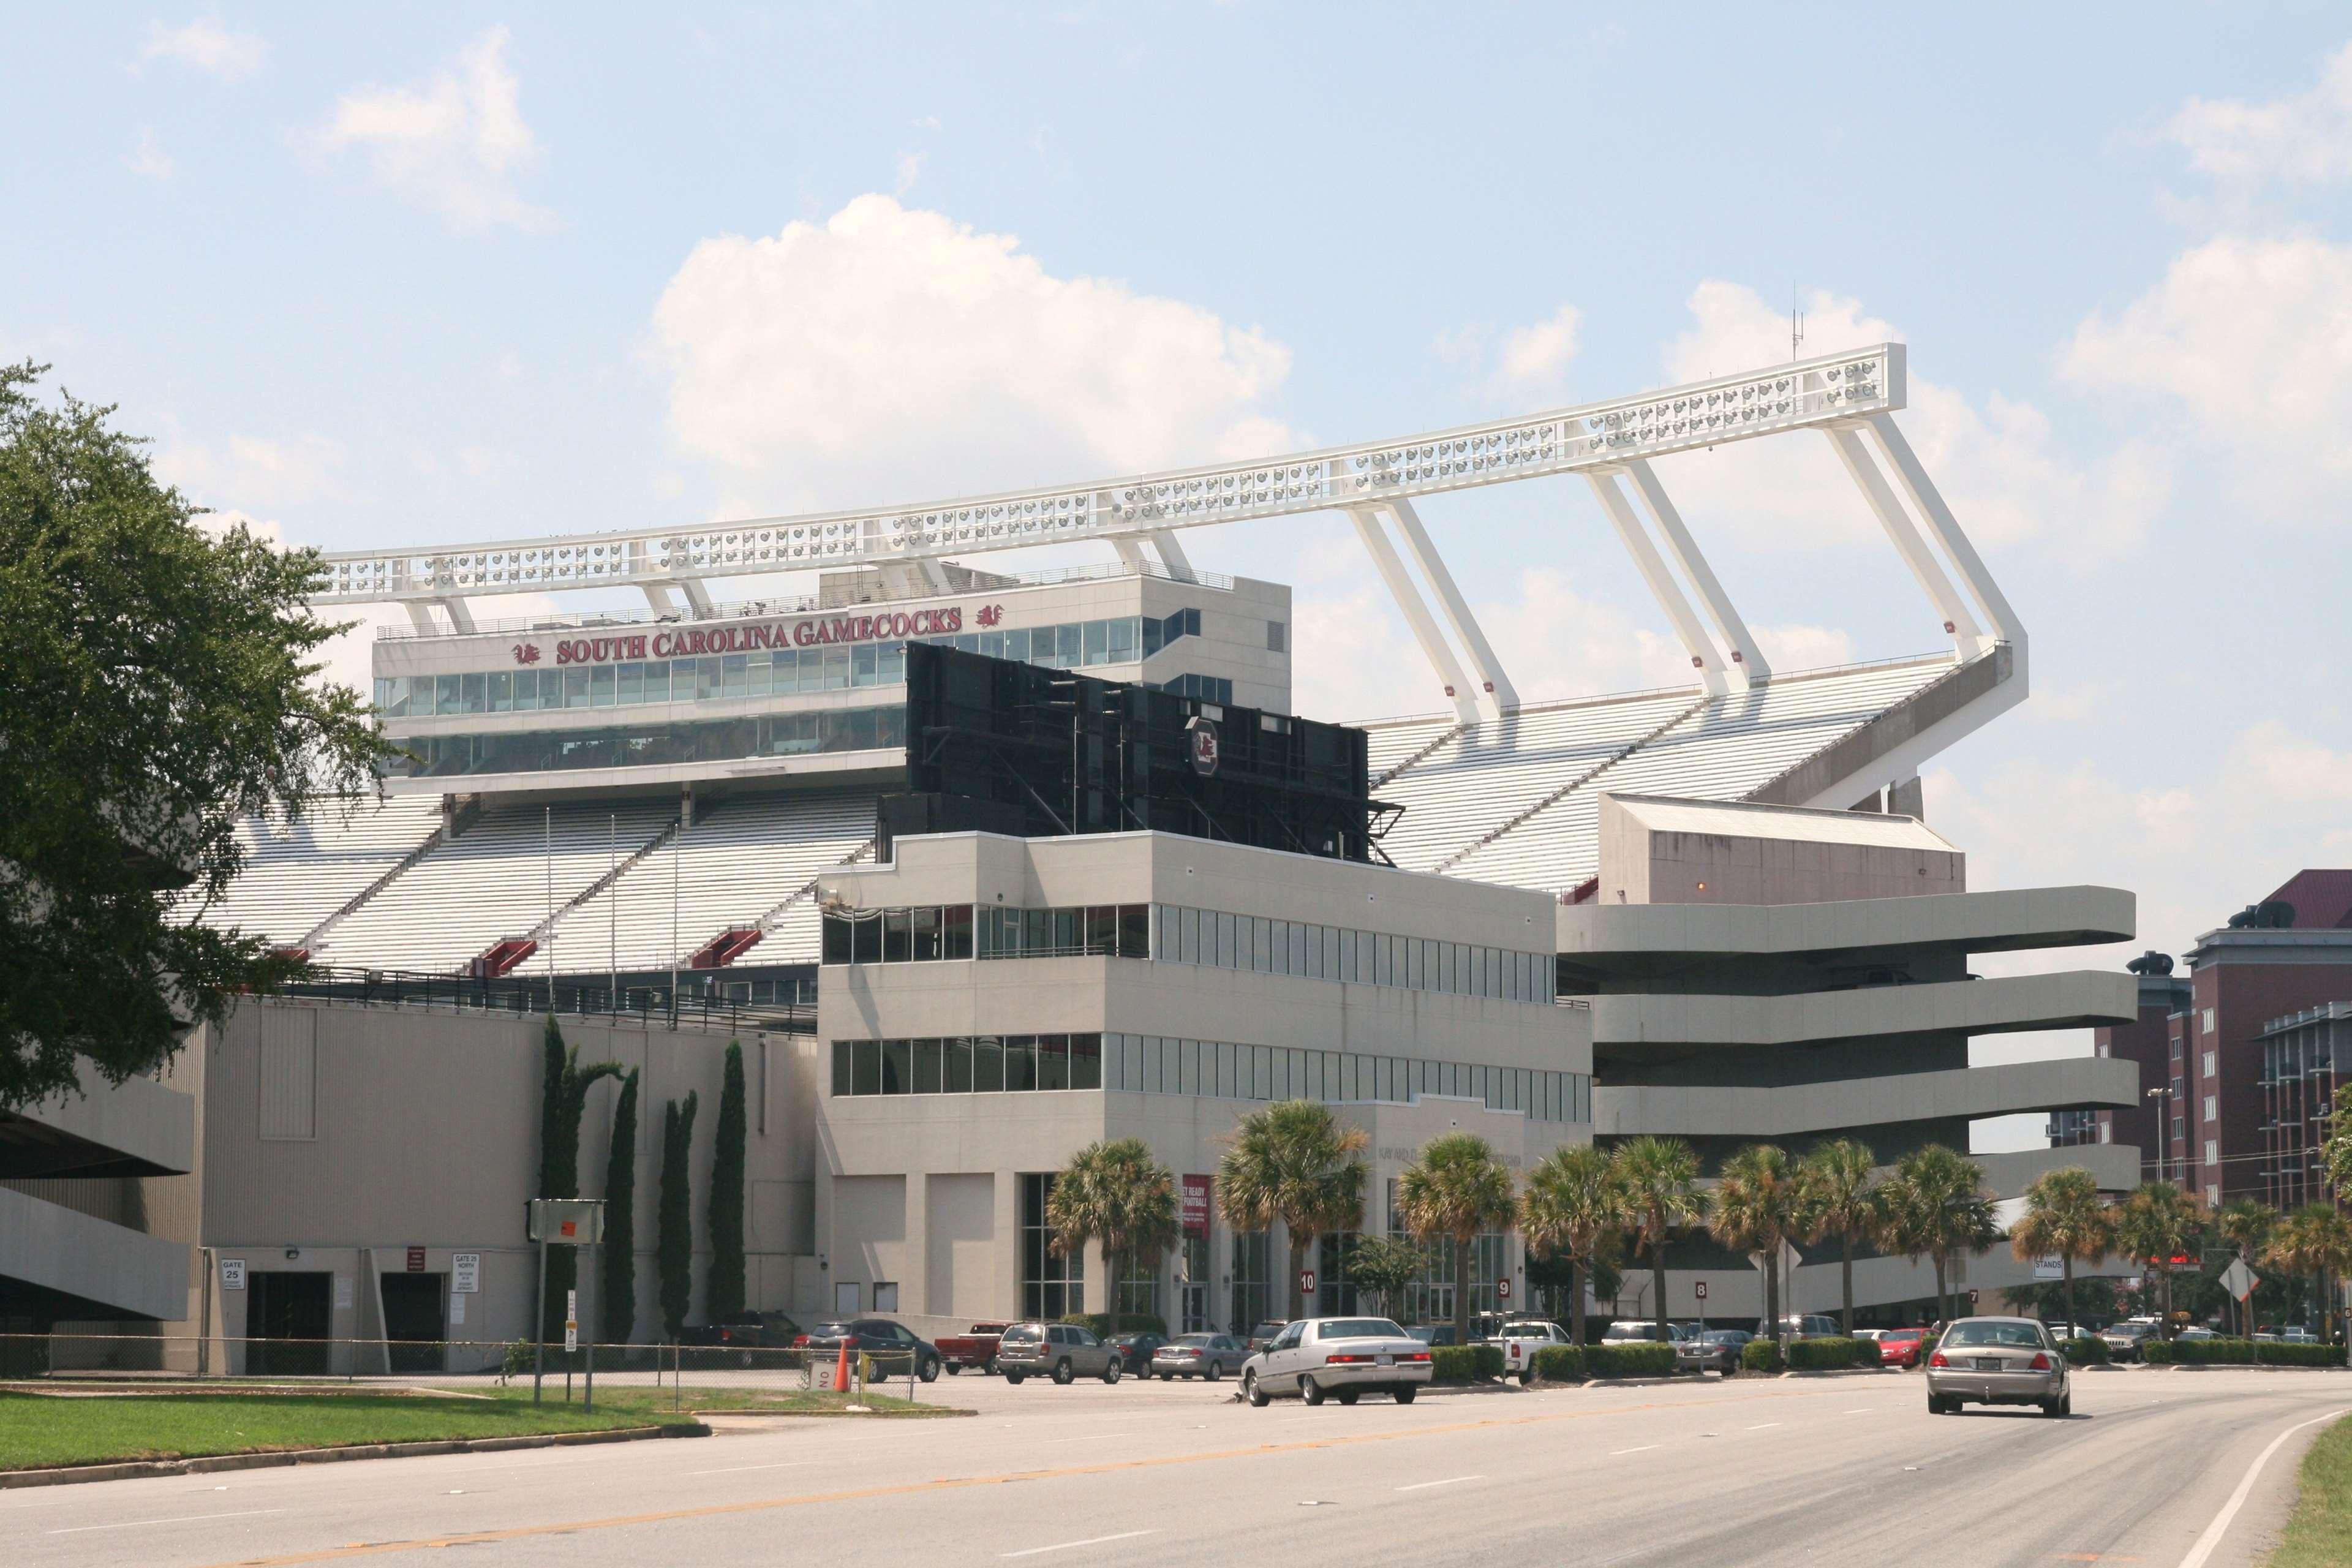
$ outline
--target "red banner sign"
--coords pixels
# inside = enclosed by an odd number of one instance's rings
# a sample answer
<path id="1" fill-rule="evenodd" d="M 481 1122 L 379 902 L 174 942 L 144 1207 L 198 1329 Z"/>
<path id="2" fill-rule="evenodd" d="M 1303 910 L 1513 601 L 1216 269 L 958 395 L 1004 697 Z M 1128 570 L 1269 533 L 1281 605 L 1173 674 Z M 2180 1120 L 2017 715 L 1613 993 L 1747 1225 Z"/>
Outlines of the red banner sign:
<path id="1" fill-rule="evenodd" d="M 1182 1227 L 1187 1235 L 1205 1237 L 1209 1234 L 1213 1177 L 1205 1174 L 1184 1174 L 1181 1179 L 1181 1207 Z"/>

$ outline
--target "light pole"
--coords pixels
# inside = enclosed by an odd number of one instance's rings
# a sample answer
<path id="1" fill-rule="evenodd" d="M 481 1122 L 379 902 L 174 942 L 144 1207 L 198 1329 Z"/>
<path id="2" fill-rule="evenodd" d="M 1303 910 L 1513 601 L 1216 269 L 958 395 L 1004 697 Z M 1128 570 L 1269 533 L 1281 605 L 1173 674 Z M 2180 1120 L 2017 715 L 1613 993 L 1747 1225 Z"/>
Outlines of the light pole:
<path id="1" fill-rule="evenodd" d="M 2158 1102 L 2157 1109 L 2159 1119 L 2159 1180 L 2170 1180 L 2169 1121 L 2169 1104 L 2174 1093 L 2171 1088 L 2166 1086 L 2147 1089 L 2147 1098 Z"/>

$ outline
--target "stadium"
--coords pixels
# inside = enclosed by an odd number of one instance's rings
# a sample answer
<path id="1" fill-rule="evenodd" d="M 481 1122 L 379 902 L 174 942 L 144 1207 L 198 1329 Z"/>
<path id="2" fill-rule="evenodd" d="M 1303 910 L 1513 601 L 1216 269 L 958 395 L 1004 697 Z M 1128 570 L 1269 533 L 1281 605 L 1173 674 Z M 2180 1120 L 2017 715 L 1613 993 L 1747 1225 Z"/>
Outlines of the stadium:
<path id="1" fill-rule="evenodd" d="M 1904 435 L 1906 349 L 1888 343 L 1574 408 L 1278 458 L 924 504 L 708 525 L 330 554 L 320 605 L 402 605 L 373 647 L 373 700 L 402 756 L 375 802 L 245 826 L 249 869 L 207 918 L 310 958 L 316 979 L 247 1008 L 173 1070 L 202 1135 L 114 1168 L 133 1181 L 203 1170 L 188 1212 L 117 1238 L 118 1273 L 33 1281 L 36 1319 L 193 1325 L 225 1341 L 299 1327 L 383 1340 L 512 1335 L 531 1315 L 520 1214 L 537 1109 L 537 1014 L 553 1009 L 575 1041 L 646 1074 L 649 1098 L 716 1097 L 726 1041 L 751 1051 L 751 1305 L 796 1313 L 888 1310 L 917 1325 L 1108 1307 L 1159 1312 L 1174 1327 L 1246 1327 L 1281 1304 L 1283 1237 L 1234 1232 L 1209 1199 L 1221 1140 L 1253 1102 L 1310 1095 L 1365 1130 L 1373 1173 L 1361 1231 L 1392 1234 L 1394 1174 L 1433 1132 L 1469 1126 L 1522 1170 L 1559 1143 L 1670 1131 L 1716 1161 L 1741 1142 L 1863 1137 L 1884 1162 L 1991 1116 L 2133 1105 L 2137 1068 L 2096 1058 L 1971 1068 L 1970 1037 L 2132 1019 L 2131 977 L 2095 972 L 1979 979 L 1970 955 L 2127 939 L 2131 896 L 2092 887 L 1969 893 L 1963 853 L 1927 827 L 1918 777 L 1927 761 L 2026 698 L 2027 634 Z M 1847 668 L 1773 669 L 1651 461 L 1738 440 L 1826 438 L 1920 591 L 1921 655 Z M 1675 688 L 1522 702 L 1420 514 L 1452 491 L 1579 478 L 1591 486 L 1690 668 Z M 1344 512 L 1427 662 L 1439 711 L 1341 722 L 1293 711 L 1290 590 L 1194 567 L 1184 529 Z M 1198 1200 L 1173 1257 L 1112 1281 L 1098 1248 L 1056 1251 L 1043 1217 L 1050 1173 L 1087 1142 L 1143 1137 Z M 1761 1296 L 1748 1264 L 1696 1236 L 1674 1252 L 1668 1310 L 1755 1316 Z M 1528 1260 L 1503 1233 L 1481 1240 L 1471 1279 L 1433 1258 L 1416 1310 L 1525 1300 Z M 1864 1304 L 1900 1321 L 1929 1293 L 1924 1260 L 1871 1256 L 1855 1268 Z M 1808 1252 L 1787 1306 L 1815 1310 L 1836 1296 L 1834 1254 Z M 1324 1310 L 1354 1310 L 1333 1236 L 1308 1253 Z M 606 1168 L 612 1087 L 588 1096 L 581 1170 Z M 2136 1150 L 2070 1149 L 2114 1188 L 2137 1180 Z M 2013 1196 L 2051 1155 L 1986 1156 L 1994 1190 Z M 482 1261 L 470 1324 L 449 1316 L 458 1254 Z M 989 571 L 993 552 L 1068 546 L 1052 570 Z M 498 618 L 518 595 L 594 597 L 598 606 Z M 1999 1254 L 1962 1265 L 1966 1284 L 2014 1283 L 2020 1267 Z M 457 1162 L 414 1156 L 464 1128 Z M 638 1164 L 661 1156 L 646 1116 Z"/>

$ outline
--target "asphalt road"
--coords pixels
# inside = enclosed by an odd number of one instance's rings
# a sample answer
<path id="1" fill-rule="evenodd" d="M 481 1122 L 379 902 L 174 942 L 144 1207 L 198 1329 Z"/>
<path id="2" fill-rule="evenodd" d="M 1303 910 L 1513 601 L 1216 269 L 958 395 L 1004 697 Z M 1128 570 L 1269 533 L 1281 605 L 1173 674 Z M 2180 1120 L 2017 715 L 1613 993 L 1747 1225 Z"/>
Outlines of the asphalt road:
<path id="1" fill-rule="evenodd" d="M 937 1422 L 766 1420 L 710 1439 L 369 1462 L 0 1492 L 0 1559 L 16 1568 L 450 1562 L 530 1564 L 944 1563 L 1311 1564 L 1558 1563 L 1608 1565 L 1843 1564 L 1921 1568 L 2097 1562 L 2236 1568 L 2258 1557 L 2292 1503 L 2294 1464 L 2319 1426 L 2303 1426 L 2275 1449 L 2206 1557 L 2192 1556 L 2265 1448 L 2298 1424 L 2352 1407 L 2352 1376 L 2337 1373 L 2134 1370 L 2078 1374 L 2071 1421 L 2006 1412 L 1930 1417 L 1917 1375 L 1707 1382 L 1629 1389 L 1499 1392 L 1306 1409 L 1292 1400 L 1256 1412 L 1230 1400 L 1229 1384 L 1038 1385 L 961 1378 L 922 1391 L 982 1414 Z"/>

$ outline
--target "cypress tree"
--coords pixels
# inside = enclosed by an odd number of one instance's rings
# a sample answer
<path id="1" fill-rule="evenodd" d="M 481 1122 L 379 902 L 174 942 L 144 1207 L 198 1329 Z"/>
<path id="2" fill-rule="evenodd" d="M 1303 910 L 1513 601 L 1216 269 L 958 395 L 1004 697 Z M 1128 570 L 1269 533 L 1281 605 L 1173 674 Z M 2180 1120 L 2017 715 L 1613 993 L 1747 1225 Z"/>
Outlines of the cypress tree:
<path id="1" fill-rule="evenodd" d="M 640 1072 L 633 1068 L 624 1076 L 614 1111 L 604 1188 L 605 1225 L 601 1251 L 601 1278 L 598 1282 L 599 1337 L 603 1342 L 624 1345 L 631 1341 L 635 1326 L 635 1273 L 634 1219 L 636 1130 Z"/>
<path id="2" fill-rule="evenodd" d="M 707 1317 L 713 1323 L 741 1314 L 746 1305 L 746 1267 L 744 1229 L 747 1121 L 745 1073 L 740 1041 L 731 1041 L 726 1050 L 721 1097 L 719 1108 L 708 1215 L 712 1256 L 707 1287 Z"/>
<path id="3" fill-rule="evenodd" d="M 550 1198 L 579 1197 L 578 1175 L 580 1121 L 588 1089 L 602 1078 L 621 1076 L 620 1065 L 610 1061 L 580 1067 L 575 1050 L 567 1050 L 554 1015 L 548 1015 L 543 1036 L 543 1066 L 539 1196 Z M 541 1304 L 541 1333 L 543 1341 L 562 1341 L 565 1299 L 577 1281 L 577 1248 L 570 1246 L 549 1246 L 545 1296 Z"/>
<path id="4" fill-rule="evenodd" d="M 659 1303 L 666 1331 L 673 1342 L 678 1338 L 690 1306 L 692 1244 L 688 1160 L 697 1107 L 697 1095 L 690 1091 L 682 1103 L 673 1100 L 666 1103 L 663 1158 L 658 1202 L 656 1247 Z"/>

